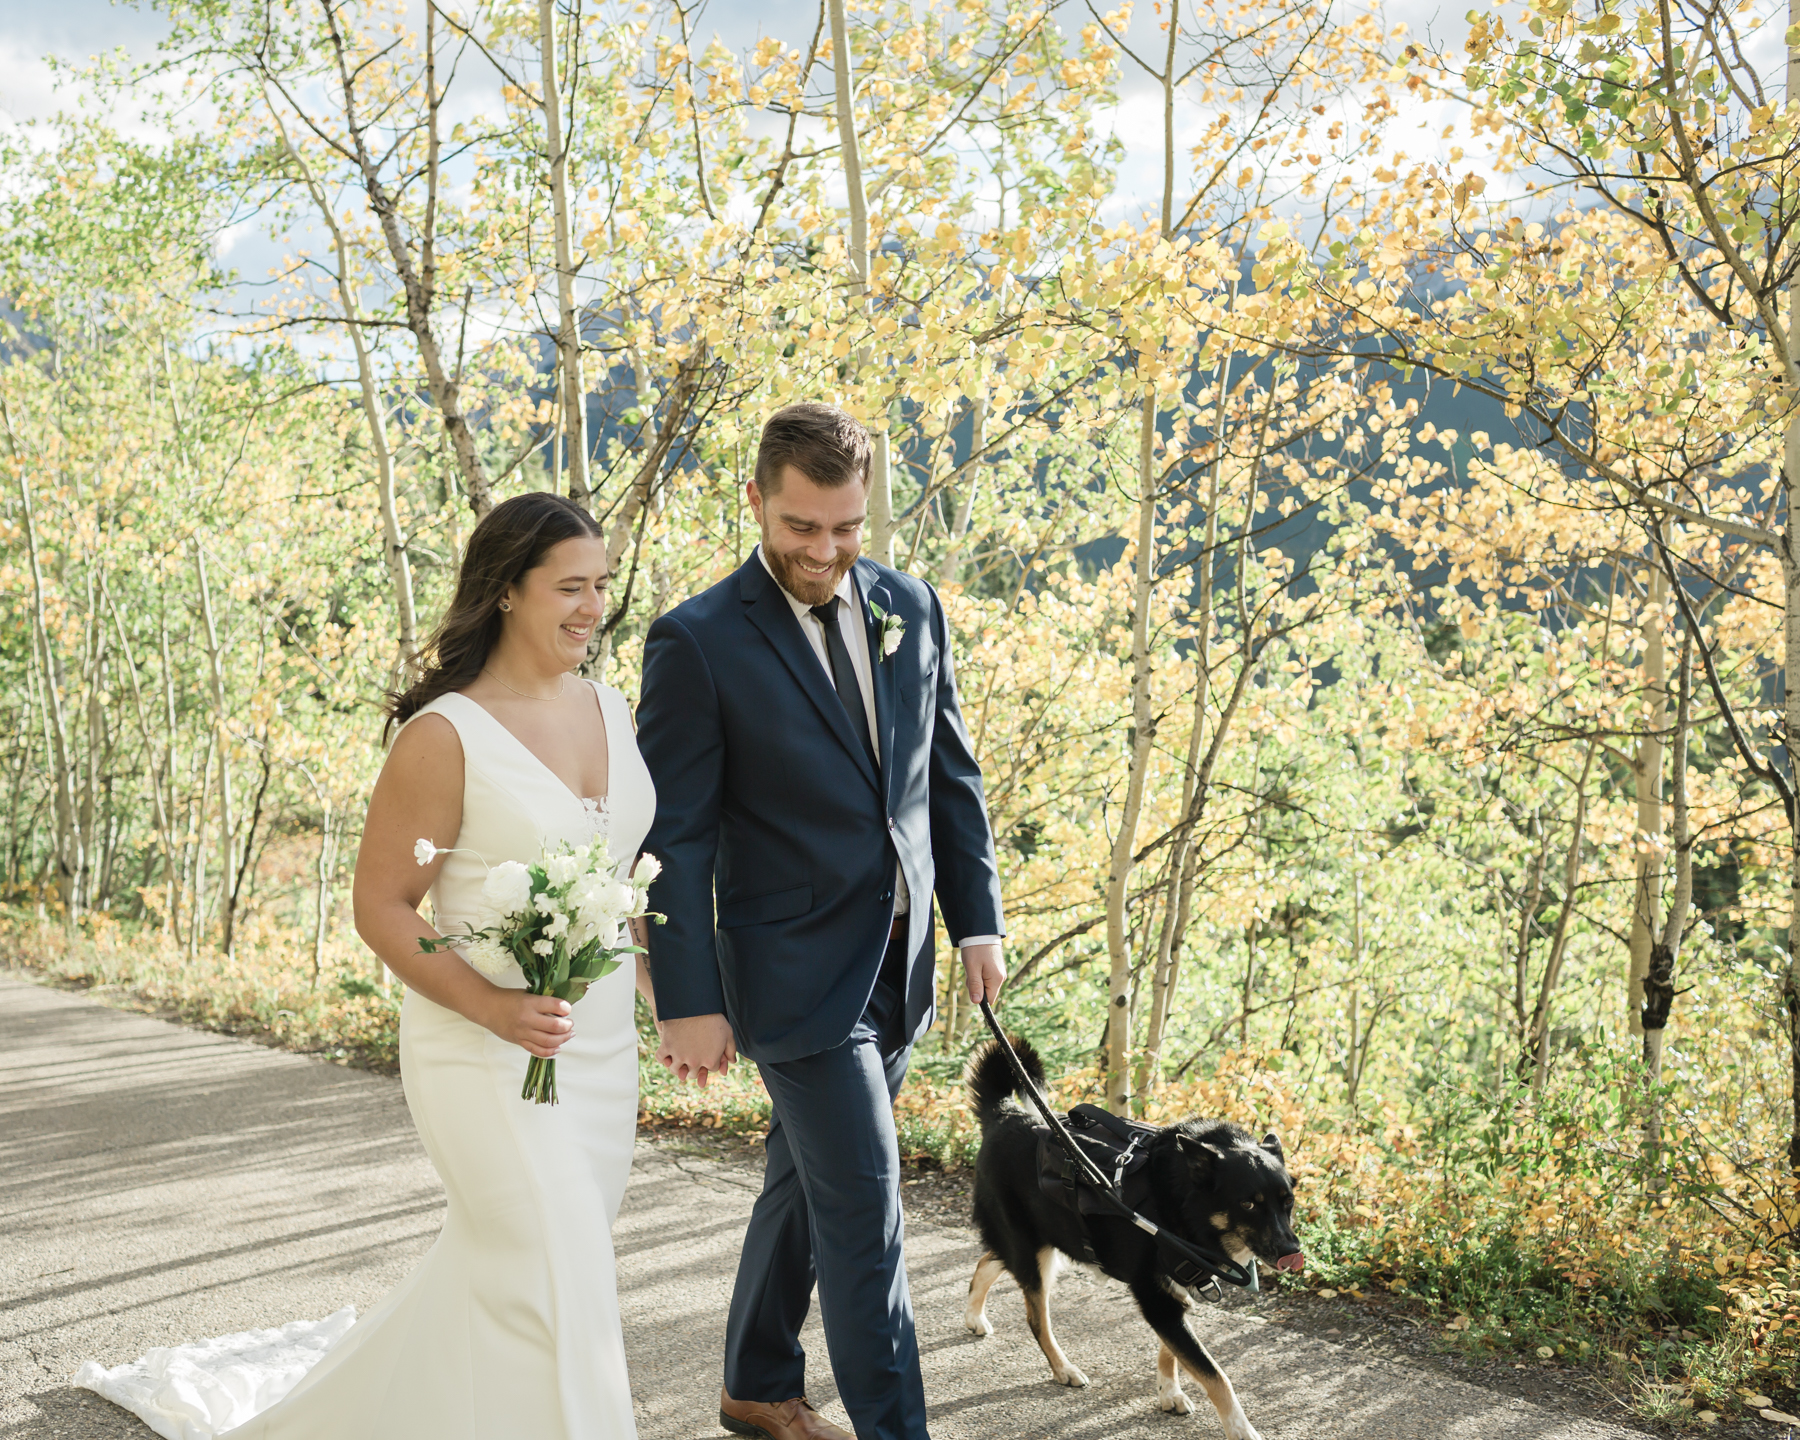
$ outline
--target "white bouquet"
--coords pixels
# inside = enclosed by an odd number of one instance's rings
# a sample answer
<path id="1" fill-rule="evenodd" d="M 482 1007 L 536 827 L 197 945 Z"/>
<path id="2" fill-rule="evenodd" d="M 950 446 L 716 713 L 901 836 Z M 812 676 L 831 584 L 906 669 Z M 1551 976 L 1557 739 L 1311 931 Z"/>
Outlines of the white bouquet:
<path id="1" fill-rule="evenodd" d="M 591 984 L 615 970 L 624 956 L 640 953 L 642 947 L 619 943 L 627 921 L 644 916 L 661 924 L 663 917 L 647 911 L 647 890 L 662 868 L 655 856 L 642 855 L 629 879 L 620 880 L 606 842 L 547 850 L 534 865 L 510 861 L 491 868 L 481 892 L 475 924 L 441 938 L 419 938 L 425 954 L 459 947 L 478 971 L 496 977 L 515 961 L 526 978 L 528 994 L 555 996 L 572 1004 L 580 1000 Z M 555 1059 L 530 1059 L 521 1098 L 536 1102 L 556 1104 Z M 448 852 L 421 838 L 413 851 L 420 866 Z"/>

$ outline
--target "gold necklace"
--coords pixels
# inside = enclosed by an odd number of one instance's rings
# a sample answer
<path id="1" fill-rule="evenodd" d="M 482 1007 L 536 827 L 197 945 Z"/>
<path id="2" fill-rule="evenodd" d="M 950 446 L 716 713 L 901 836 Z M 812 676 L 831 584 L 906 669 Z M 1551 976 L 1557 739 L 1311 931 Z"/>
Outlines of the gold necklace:
<path id="1" fill-rule="evenodd" d="M 523 698 L 527 698 L 548 703 L 562 698 L 566 684 L 566 673 L 559 678 L 559 689 L 555 695 L 547 697 L 529 693 L 512 686 L 491 669 L 484 667 L 483 673 L 488 674 L 504 687 Z"/>

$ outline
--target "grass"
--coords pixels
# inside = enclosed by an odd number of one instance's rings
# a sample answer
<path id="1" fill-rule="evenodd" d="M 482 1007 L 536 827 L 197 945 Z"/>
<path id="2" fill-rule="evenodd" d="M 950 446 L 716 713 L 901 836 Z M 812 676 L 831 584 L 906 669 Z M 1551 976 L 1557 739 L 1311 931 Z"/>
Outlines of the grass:
<path id="1" fill-rule="evenodd" d="M 1297 1184 L 1309 1287 L 1370 1298 L 1432 1324 L 1444 1348 L 1542 1366 L 1586 1368 L 1641 1417 L 1696 1430 L 1769 1399 L 1791 1412 L 1800 1371 L 1800 1269 L 1791 1246 L 1800 1200 L 1791 1177 L 1760 1168 L 1732 1146 L 1744 1125 L 1726 1088 L 1675 1104 L 1665 1164 L 1651 1173 L 1631 1144 L 1634 1078 L 1617 1055 L 1566 1068 L 1547 1092 L 1495 1091 L 1467 1076 L 1439 1076 L 1403 1114 L 1389 1105 L 1350 1114 L 1288 1082 L 1284 1055 L 1231 1053 L 1218 1057 L 1210 1074 L 1156 1092 L 1146 1117 L 1159 1122 L 1198 1113 L 1281 1132 Z M 329 946 L 321 964 L 279 928 L 246 931 L 232 959 L 205 949 L 191 956 L 156 933 L 93 918 L 73 928 L 0 907 L 0 963 L 193 1024 L 388 1073 L 396 1072 L 400 991 L 348 945 Z M 915 1166 L 952 1169 L 971 1164 L 979 1137 L 959 1081 L 965 1050 L 983 1036 L 977 1021 L 946 1051 L 939 1031 L 921 1047 L 895 1111 L 903 1156 Z M 752 1137 L 767 1129 L 769 1101 L 749 1064 L 703 1090 L 681 1085 L 647 1059 L 641 1070 L 640 1121 L 648 1128 L 695 1127 Z M 1063 1070 L 1051 1086 L 1061 1107 L 1098 1094 L 1099 1074 L 1068 1063 L 1059 1018 L 1016 1000 L 1008 1013 Z M 652 1032 L 639 1006 L 646 1058 Z"/>

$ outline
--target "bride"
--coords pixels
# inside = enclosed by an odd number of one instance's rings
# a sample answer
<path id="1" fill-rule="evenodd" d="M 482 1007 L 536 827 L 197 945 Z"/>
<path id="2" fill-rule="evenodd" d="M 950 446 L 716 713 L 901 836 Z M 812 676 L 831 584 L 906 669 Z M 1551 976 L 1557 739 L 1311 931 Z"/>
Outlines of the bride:
<path id="1" fill-rule="evenodd" d="M 630 1440 L 634 1435 L 610 1231 L 625 1191 L 636 1125 L 637 1055 L 631 972 L 623 966 L 593 986 L 579 1005 L 527 994 L 517 967 L 491 982 L 456 954 L 423 955 L 417 942 L 473 917 L 488 865 L 536 859 L 545 844 L 605 837 L 625 874 L 651 823 L 655 796 L 620 692 L 573 676 L 603 611 L 607 559 L 597 524 L 569 499 L 534 492 L 502 502 L 474 528 L 448 613 L 389 717 L 401 727 L 372 794 L 354 877 L 357 932 L 405 983 L 398 1044 L 406 1098 L 422 1141 L 449 1195 L 443 1233 L 420 1265 L 353 1327 L 299 1324 L 166 1350 L 110 1372 L 88 1364 L 76 1380 L 128 1406 L 165 1436 L 204 1440 L 230 1429 L 234 1440 Z M 528 1055 L 557 1058 L 560 1105 L 534 1105 L 519 1098 Z M 413 847 L 421 838 L 452 852 L 420 868 Z M 639 955 L 636 987 L 650 997 L 647 969 Z M 429 886 L 433 925 L 418 913 Z"/>

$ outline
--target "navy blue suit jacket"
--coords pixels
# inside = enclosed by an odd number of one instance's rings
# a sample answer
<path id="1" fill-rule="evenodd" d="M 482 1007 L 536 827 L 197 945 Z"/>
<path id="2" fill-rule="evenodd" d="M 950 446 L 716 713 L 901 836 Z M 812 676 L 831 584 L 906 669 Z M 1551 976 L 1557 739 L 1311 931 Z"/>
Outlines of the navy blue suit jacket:
<path id="1" fill-rule="evenodd" d="M 881 767 L 872 765 L 829 678 L 779 587 L 754 553 L 735 574 L 655 621 L 645 644 L 638 742 L 657 789 L 657 813 L 645 845 L 665 866 L 649 897 L 668 923 L 650 927 L 649 961 L 662 1018 L 725 1013 L 743 1054 L 778 1063 L 842 1044 L 864 1011 L 879 972 L 893 918 L 895 862 L 904 870 L 910 896 L 905 1033 L 915 1040 L 932 1022 L 935 995 L 930 898 L 935 894 L 953 939 L 1002 932 L 1000 889 L 980 774 L 958 704 L 946 618 L 933 588 L 916 578 L 860 558 L 852 571 L 868 630 Z M 905 625 L 899 648 L 885 659 L 870 601 Z"/>

